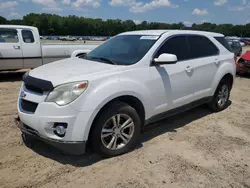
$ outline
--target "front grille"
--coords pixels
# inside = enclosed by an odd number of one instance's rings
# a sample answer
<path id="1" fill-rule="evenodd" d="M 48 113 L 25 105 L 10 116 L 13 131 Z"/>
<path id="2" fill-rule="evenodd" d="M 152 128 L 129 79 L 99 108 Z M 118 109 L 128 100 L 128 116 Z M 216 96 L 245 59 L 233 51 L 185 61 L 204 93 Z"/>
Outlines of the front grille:
<path id="1" fill-rule="evenodd" d="M 23 99 L 21 99 L 21 106 L 23 110 L 29 112 L 34 113 L 35 112 L 38 105 L 38 103 L 31 102 Z"/>
<path id="2" fill-rule="evenodd" d="M 27 84 L 24 85 L 27 90 L 31 91 L 36 93 L 43 94 L 43 90 L 40 88 Z"/>

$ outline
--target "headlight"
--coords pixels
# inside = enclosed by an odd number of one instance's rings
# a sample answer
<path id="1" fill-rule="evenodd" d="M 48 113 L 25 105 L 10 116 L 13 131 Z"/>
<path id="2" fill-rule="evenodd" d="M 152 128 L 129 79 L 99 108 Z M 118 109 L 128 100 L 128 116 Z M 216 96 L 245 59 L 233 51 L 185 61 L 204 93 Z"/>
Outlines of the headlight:
<path id="1" fill-rule="evenodd" d="M 80 81 L 82 82 L 77 82 L 69 83 L 58 86 L 52 91 L 50 92 L 45 101 L 48 102 L 54 102 L 59 105 L 61 106 L 66 105 L 70 103 L 76 99 L 86 90 L 88 85 L 88 81 Z"/>

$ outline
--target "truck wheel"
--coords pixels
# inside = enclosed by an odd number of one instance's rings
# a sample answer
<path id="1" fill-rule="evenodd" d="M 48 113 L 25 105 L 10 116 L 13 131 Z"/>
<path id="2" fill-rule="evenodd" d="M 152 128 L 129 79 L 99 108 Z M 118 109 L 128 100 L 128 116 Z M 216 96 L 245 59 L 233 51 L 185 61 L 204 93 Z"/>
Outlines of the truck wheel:
<path id="1" fill-rule="evenodd" d="M 218 112 L 224 110 L 227 106 L 229 100 L 231 88 L 231 85 L 229 81 L 225 80 L 221 80 L 221 81 L 218 86 L 216 90 L 212 100 L 209 104 L 210 109 L 215 112 Z"/>
<path id="2" fill-rule="evenodd" d="M 125 103 L 119 102 L 115 102 L 106 108 L 100 115 L 95 122 L 92 129 L 90 137 L 91 144 L 94 151 L 100 155 L 104 157 L 110 157 L 119 155 L 127 152 L 136 146 L 140 134 L 141 122 L 140 117 L 134 108 Z"/>

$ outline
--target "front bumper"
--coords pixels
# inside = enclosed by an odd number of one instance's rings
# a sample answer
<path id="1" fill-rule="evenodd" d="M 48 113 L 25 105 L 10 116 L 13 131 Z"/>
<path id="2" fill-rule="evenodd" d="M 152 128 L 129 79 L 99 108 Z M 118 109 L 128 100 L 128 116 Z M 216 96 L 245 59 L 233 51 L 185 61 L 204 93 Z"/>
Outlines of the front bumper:
<path id="1" fill-rule="evenodd" d="M 86 143 L 85 141 L 68 141 L 56 140 L 48 138 L 45 137 L 41 135 L 34 129 L 26 125 L 22 122 L 20 121 L 19 116 L 16 120 L 16 123 L 18 127 L 21 131 L 23 133 L 29 135 L 46 143 L 60 150 L 69 154 L 76 155 L 80 155 L 85 153 Z"/>

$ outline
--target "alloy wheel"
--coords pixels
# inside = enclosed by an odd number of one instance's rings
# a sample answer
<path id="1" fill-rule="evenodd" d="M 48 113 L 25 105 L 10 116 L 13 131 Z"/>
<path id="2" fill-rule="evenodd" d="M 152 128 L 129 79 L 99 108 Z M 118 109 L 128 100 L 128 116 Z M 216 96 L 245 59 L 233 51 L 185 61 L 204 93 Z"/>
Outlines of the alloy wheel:
<path id="1" fill-rule="evenodd" d="M 129 142 L 133 136 L 135 128 L 134 122 L 133 122 L 132 118 L 125 114 L 116 114 L 107 120 L 102 129 L 101 134 L 101 139 L 102 143 L 107 149 L 114 150 L 118 150 L 126 146 Z"/>
<path id="2" fill-rule="evenodd" d="M 220 107 L 223 107 L 227 102 L 229 95 L 229 90 L 228 86 L 224 84 L 220 89 L 217 97 L 217 102 Z"/>

